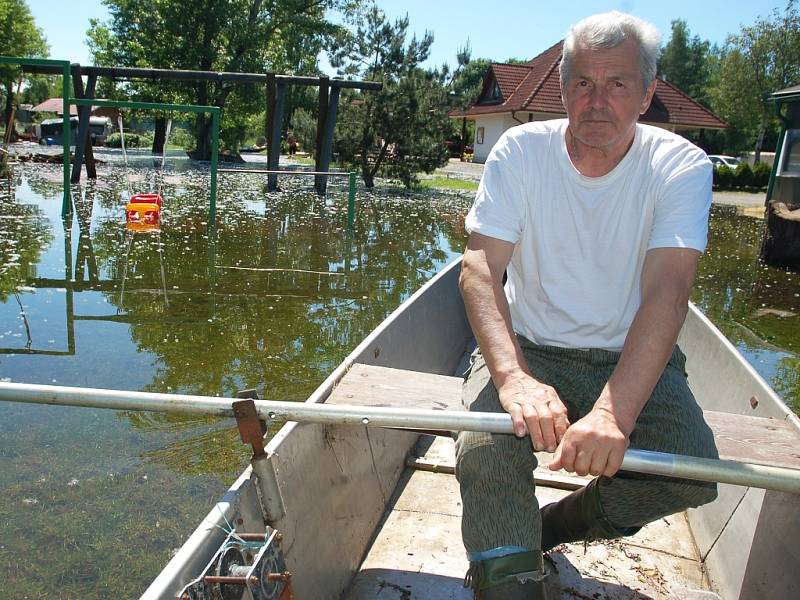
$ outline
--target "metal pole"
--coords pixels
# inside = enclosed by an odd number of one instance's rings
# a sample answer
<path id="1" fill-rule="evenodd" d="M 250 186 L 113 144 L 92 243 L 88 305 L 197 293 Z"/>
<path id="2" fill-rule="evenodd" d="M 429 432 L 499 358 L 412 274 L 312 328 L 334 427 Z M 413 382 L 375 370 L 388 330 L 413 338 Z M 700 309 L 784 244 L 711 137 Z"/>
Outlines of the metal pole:
<path id="1" fill-rule="evenodd" d="M 277 401 L 254 400 L 259 416 L 264 419 L 330 424 L 456 431 L 483 431 L 492 433 L 513 434 L 510 415 L 503 413 L 480 413 L 388 408 Z M 0 400 L 32 403 L 148 411 L 233 416 L 232 399 L 195 396 L 11 383 L 0 382 Z M 640 450 L 627 450 L 622 465 L 622 469 L 636 472 L 762 488 L 800 494 L 800 470 L 719 460 L 707 459 Z"/>
<path id="2" fill-rule="evenodd" d="M 355 210 L 356 177 L 356 172 L 349 172 L 349 183 L 348 206 L 347 219 L 348 225 L 348 229 L 352 230 L 354 226 Z"/>

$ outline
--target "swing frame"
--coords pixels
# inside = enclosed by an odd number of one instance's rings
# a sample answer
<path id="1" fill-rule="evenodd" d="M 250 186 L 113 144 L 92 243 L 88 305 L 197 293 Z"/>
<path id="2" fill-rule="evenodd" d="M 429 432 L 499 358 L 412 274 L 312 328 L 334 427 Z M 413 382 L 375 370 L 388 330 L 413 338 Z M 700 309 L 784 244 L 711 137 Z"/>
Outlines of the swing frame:
<path id="1" fill-rule="evenodd" d="M 217 175 L 218 165 L 219 143 L 220 108 L 215 106 L 188 105 L 164 103 L 104 100 L 98 99 L 81 99 L 73 98 L 69 100 L 69 104 L 78 106 L 122 108 L 148 110 L 162 110 L 174 112 L 203 113 L 210 113 L 212 118 L 211 151 L 210 198 L 208 216 L 209 226 L 215 225 L 216 217 Z"/>

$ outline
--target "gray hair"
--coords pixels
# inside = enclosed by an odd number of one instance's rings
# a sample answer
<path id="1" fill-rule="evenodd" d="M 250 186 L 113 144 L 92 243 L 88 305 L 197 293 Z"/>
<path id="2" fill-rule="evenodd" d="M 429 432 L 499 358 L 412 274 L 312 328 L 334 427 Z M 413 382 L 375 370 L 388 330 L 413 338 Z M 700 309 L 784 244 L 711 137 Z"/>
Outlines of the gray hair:
<path id="1" fill-rule="evenodd" d="M 562 83 L 568 78 L 571 61 L 577 49 L 595 50 L 615 48 L 630 39 L 638 43 L 640 50 L 640 69 L 645 89 L 652 82 L 656 75 L 661 39 L 661 34 L 655 26 L 648 22 L 632 15 L 615 11 L 590 16 L 578 22 L 570 28 L 564 41 L 559 71 Z"/>

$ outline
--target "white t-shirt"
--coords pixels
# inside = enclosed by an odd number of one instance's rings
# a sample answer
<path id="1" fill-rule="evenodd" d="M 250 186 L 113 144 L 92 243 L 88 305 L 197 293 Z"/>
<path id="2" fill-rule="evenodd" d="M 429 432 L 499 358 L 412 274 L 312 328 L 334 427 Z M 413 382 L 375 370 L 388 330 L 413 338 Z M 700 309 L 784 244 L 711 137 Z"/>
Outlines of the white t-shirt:
<path id="1" fill-rule="evenodd" d="M 536 343 L 575 348 L 601 348 L 619 351 L 641 302 L 640 277 L 647 249 L 662 247 L 682 247 L 705 250 L 708 218 L 711 201 L 712 167 L 704 152 L 683 138 L 660 128 L 637 124 L 633 145 L 613 171 L 601 177 L 583 177 L 569 159 L 565 139 L 567 119 L 527 123 L 507 130 L 488 156 L 476 199 L 466 218 L 466 230 L 514 243 L 505 290 L 515 331 Z"/>

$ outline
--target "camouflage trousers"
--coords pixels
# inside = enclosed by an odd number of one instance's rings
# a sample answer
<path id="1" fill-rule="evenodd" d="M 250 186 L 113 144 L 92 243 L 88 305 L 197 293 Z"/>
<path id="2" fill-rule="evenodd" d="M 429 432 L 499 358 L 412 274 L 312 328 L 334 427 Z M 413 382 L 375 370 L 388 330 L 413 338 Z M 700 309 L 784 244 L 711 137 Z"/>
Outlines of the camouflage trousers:
<path id="1" fill-rule="evenodd" d="M 541 548 L 541 521 L 533 477 L 537 461 L 529 438 L 474 432 L 459 432 L 456 443 L 456 475 L 460 485 L 463 505 L 462 534 L 467 553 L 474 555 L 505 547 L 535 550 Z M 712 433 L 687 384 L 684 354 L 676 347 L 648 402 L 640 414 L 630 438 L 630 447 L 707 458 L 718 458 Z M 647 523 L 671 514 L 712 501 L 716 496 L 716 484 L 624 472 L 611 477 L 600 477 L 598 487 L 603 523 L 597 523 L 605 538 L 631 534 Z M 570 422 L 574 423 L 589 412 L 617 364 L 620 353 L 597 349 L 580 350 L 536 345 L 518 335 L 527 364 L 536 379 L 554 387 L 568 409 Z M 497 392 L 482 356 L 477 352 L 462 389 L 462 402 L 471 411 L 502 412 Z"/>

